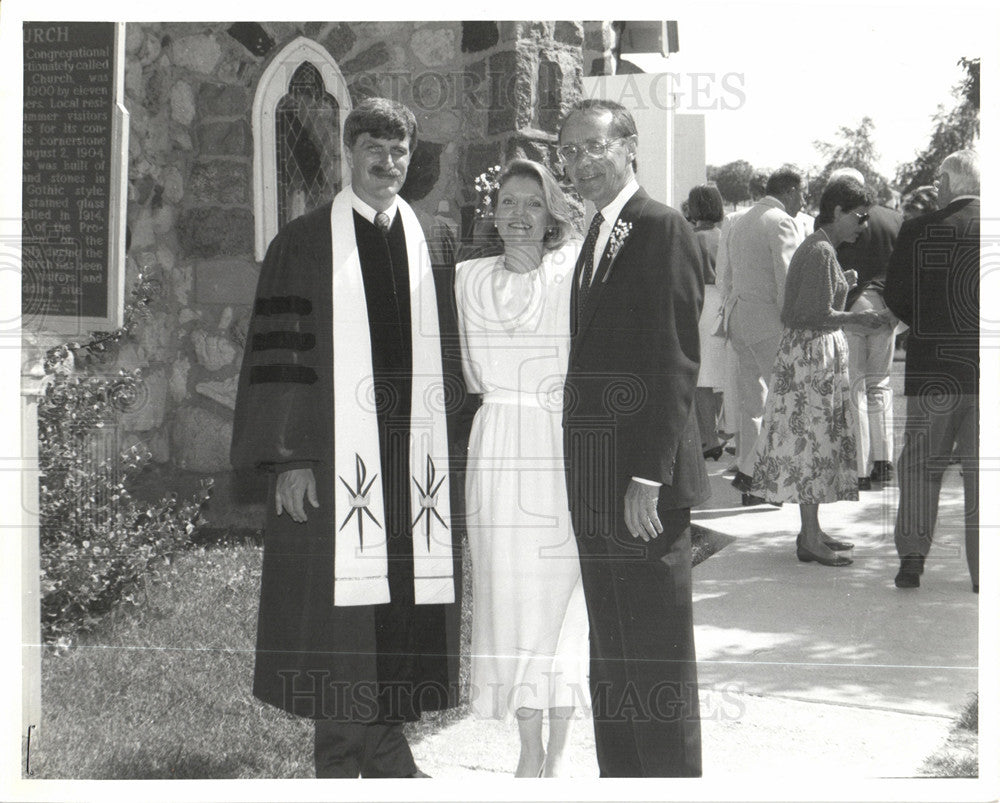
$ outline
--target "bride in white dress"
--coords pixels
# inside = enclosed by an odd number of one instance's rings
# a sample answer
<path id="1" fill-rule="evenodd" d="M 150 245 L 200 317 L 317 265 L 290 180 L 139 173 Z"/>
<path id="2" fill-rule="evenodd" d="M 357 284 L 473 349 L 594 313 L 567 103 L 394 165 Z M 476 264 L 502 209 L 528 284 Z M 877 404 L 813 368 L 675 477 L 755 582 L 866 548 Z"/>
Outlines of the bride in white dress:
<path id="1" fill-rule="evenodd" d="M 495 223 L 504 247 L 503 255 L 459 262 L 456 273 L 456 296 L 466 378 L 470 391 L 484 396 L 470 435 L 466 498 L 473 575 L 472 684 L 473 710 L 479 717 L 518 721 L 521 746 L 516 777 L 558 776 L 563 773 L 565 748 L 576 706 L 588 706 L 588 630 L 577 548 L 569 517 L 563 460 L 562 395 L 568 357 L 571 283 L 580 243 L 571 210 L 554 178 L 541 164 L 514 159 L 502 172 L 496 194 Z M 549 736 L 543 746 L 542 721 L 545 709 L 549 711 Z"/>

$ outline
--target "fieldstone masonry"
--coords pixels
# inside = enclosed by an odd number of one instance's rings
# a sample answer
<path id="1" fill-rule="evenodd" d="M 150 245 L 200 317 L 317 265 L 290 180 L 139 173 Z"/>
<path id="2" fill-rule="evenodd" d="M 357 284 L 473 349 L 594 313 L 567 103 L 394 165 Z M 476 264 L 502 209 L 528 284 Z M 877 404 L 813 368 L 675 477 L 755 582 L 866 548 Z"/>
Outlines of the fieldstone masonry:
<path id="1" fill-rule="evenodd" d="M 607 48 L 607 22 L 430 22 L 130 23 L 126 26 L 125 96 L 130 115 L 128 223 L 131 231 L 130 280 L 140 270 L 162 287 L 149 316 L 139 324 L 136 341 L 120 350 L 118 365 L 144 369 L 144 397 L 123 419 L 122 443 L 144 443 L 163 471 L 208 473 L 217 479 L 210 517 L 214 524 L 247 520 L 246 509 L 235 505 L 228 451 L 236 383 L 259 266 L 253 256 L 252 102 L 258 79 L 271 58 L 296 37 L 306 35 L 323 46 L 339 64 L 354 102 L 371 95 L 389 96 L 411 106 L 419 121 L 420 143 L 404 193 L 427 226 L 441 225 L 468 237 L 477 198 L 472 184 L 480 172 L 517 154 L 554 164 L 555 131 L 566 107 L 578 97 L 585 68 Z"/>

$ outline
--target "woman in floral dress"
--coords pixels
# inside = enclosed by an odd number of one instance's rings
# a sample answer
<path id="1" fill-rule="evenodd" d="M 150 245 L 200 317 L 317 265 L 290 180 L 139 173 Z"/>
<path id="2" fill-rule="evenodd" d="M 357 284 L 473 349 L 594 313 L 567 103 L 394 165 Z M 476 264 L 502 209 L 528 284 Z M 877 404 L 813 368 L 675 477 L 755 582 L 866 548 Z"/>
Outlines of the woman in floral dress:
<path id="1" fill-rule="evenodd" d="M 836 259 L 836 249 L 843 242 L 853 242 L 866 224 L 873 199 L 868 191 L 852 178 L 831 182 L 822 195 L 816 229 L 796 251 L 789 266 L 781 318 L 785 328 L 773 370 L 760 434 L 755 445 L 755 465 L 751 492 L 771 502 L 799 503 L 802 525 L 797 541 L 797 559 L 829 566 L 847 566 L 853 561 L 840 553 L 854 545 L 828 537 L 820 528 L 817 511 L 821 503 L 858 499 L 855 431 L 848 376 L 848 350 L 842 327 L 845 323 L 876 328 L 883 323 L 882 313 L 872 310 L 844 311 L 846 296 L 852 283 Z"/>

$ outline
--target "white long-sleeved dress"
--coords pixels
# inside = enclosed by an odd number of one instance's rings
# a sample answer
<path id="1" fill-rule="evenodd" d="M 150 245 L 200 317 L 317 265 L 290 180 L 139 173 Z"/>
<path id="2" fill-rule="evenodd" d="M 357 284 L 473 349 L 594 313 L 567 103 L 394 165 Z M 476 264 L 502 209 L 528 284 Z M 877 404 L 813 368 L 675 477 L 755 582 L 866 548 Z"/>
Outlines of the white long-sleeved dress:
<path id="1" fill-rule="evenodd" d="M 484 395 L 470 434 L 466 502 L 473 573 L 472 682 L 473 710 L 480 717 L 510 720 L 519 707 L 542 708 L 588 705 L 588 629 L 577 548 L 569 516 L 563 461 L 562 394 L 568 359 L 570 288 L 579 244 L 573 243 L 545 255 L 539 268 L 523 275 L 505 270 L 503 256 L 470 260 L 456 266 L 456 293 L 466 378 L 470 391 Z"/>

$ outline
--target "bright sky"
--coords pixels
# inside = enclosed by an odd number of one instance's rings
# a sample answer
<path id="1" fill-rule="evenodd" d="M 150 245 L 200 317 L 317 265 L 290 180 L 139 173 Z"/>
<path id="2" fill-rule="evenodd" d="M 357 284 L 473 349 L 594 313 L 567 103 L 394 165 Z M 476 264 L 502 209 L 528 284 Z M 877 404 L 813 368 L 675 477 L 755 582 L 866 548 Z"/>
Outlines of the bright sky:
<path id="1" fill-rule="evenodd" d="M 908 161 L 929 141 L 932 117 L 940 103 L 952 108 L 951 88 L 964 76 L 957 62 L 960 57 L 993 56 L 999 39 L 995 15 L 978 4 L 953 3 L 931 9 L 920 3 L 897 4 L 840 2 L 791 5 L 780 3 L 664 9 L 678 20 L 680 51 L 668 60 L 638 56 L 628 57 L 648 71 L 679 71 L 684 77 L 679 112 L 716 101 L 740 108 L 705 111 L 707 162 L 716 165 L 743 158 L 760 167 L 773 167 L 791 161 L 805 168 L 822 163 L 812 141 L 834 141 L 840 125 L 856 128 L 866 114 L 875 121 L 875 142 L 882 172 L 891 180 L 898 164 Z M 702 87 L 715 86 L 714 91 L 693 97 L 691 73 L 710 73 L 714 77 L 698 79 Z M 742 91 L 745 101 L 722 81 L 729 72 L 728 85 Z"/>

